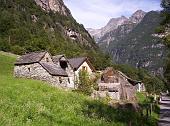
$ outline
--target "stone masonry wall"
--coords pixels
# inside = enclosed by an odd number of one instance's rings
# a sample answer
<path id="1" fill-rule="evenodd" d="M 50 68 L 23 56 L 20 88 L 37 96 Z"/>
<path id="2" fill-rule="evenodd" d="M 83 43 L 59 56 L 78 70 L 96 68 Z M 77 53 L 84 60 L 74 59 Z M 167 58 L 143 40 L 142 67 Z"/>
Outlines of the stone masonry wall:
<path id="1" fill-rule="evenodd" d="M 45 81 L 52 84 L 54 86 L 66 87 L 68 83 L 68 77 L 64 77 L 54 76 L 50 75 L 39 63 L 33 63 L 35 64 L 25 65 L 15 66 L 14 69 L 14 75 L 17 77 L 21 77 L 33 79 Z"/>

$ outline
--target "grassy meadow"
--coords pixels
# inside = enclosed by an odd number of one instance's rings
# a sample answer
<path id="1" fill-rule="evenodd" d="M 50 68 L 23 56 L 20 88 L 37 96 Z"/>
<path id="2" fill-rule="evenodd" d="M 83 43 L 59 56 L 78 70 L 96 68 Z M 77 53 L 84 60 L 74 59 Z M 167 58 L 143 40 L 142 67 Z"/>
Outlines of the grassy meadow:
<path id="1" fill-rule="evenodd" d="M 123 123 L 119 123 L 109 122 L 104 119 L 98 118 L 93 117 L 93 118 L 86 116 L 83 111 L 86 108 L 85 103 L 91 100 L 86 96 L 68 91 L 67 92 L 63 90 L 54 88 L 43 82 L 39 81 L 23 79 L 13 78 L 13 65 L 16 59 L 16 56 L 0 52 L 0 126 L 96 126 L 119 125 L 123 125 Z"/>
<path id="2" fill-rule="evenodd" d="M 34 80 L 22 79 L 17 78 L 13 77 L 13 71 L 14 63 L 16 59 L 16 56 L 8 53 L 0 52 L 0 126 L 127 126 L 127 125 L 131 119 L 132 126 L 138 126 L 142 125 L 149 126 L 155 126 L 155 120 L 144 121 L 141 118 L 140 113 L 134 111 L 130 109 L 124 111 L 118 108 L 116 109 L 110 106 L 103 102 L 91 100 L 89 97 L 78 93 L 55 88 L 44 82 Z M 145 100 L 143 96 L 139 96 L 140 100 L 141 99 Z"/>

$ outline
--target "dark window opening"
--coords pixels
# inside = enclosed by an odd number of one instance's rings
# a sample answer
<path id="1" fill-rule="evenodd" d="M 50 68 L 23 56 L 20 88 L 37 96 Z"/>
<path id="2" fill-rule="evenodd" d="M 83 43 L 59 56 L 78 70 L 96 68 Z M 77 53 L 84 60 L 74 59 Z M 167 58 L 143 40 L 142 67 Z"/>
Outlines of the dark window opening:
<path id="1" fill-rule="evenodd" d="M 110 88 L 107 90 L 110 92 L 114 92 L 114 93 L 118 92 L 118 90 Z"/>
<path id="2" fill-rule="evenodd" d="M 101 78 L 102 83 L 103 82 L 105 81 L 105 80 L 103 76 Z"/>
<path id="3" fill-rule="evenodd" d="M 70 84 L 70 79 L 68 77 L 68 81 Z"/>
<path id="4" fill-rule="evenodd" d="M 87 67 L 85 66 L 84 65 L 82 69 L 84 70 L 82 71 L 87 71 Z"/>
<path id="5" fill-rule="evenodd" d="M 78 35 L 70 35 L 71 38 L 75 38 L 76 40 L 77 36 Z"/>
<path id="6" fill-rule="evenodd" d="M 116 83 L 119 83 L 119 79 L 117 77 L 116 79 Z"/>
<path id="7" fill-rule="evenodd" d="M 62 78 L 60 76 L 59 78 L 59 82 L 61 85 L 62 81 Z"/>
<path id="8" fill-rule="evenodd" d="M 66 61 L 60 61 L 60 64 L 61 68 L 66 69 L 68 66 Z"/>
<path id="9" fill-rule="evenodd" d="M 46 62 L 49 62 L 49 58 L 46 58 Z"/>
<path id="10" fill-rule="evenodd" d="M 31 70 L 29 67 L 28 69 L 29 73 Z"/>

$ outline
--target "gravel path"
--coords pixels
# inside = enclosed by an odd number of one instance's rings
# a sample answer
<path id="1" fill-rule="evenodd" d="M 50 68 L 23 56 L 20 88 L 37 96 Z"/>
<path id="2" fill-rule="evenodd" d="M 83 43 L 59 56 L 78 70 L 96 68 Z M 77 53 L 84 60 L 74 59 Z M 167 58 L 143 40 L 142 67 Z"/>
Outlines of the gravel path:
<path id="1" fill-rule="evenodd" d="M 162 100 L 160 102 L 160 118 L 158 124 L 158 126 L 170 126 L 170 97 L 165 94 L 162 94 Z"/>

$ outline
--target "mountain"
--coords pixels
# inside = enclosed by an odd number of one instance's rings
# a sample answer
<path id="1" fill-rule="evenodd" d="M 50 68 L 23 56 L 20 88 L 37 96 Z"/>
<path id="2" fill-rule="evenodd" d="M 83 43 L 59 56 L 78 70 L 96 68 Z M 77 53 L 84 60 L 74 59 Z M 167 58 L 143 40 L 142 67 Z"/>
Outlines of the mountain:
<path id="1" fill-rule="evenodd" d="M 69 9 L 67 8 L 62 0 L 35 0 L 35 1 L 43 10 L 50 11 L 51 10 L 55 12 L 58 12 L 63 15 L 67 16 L 71 16 L 71 13 Z"/>
<path id="2" fill-rule="evenodd" d="M 147 13 L 141 10 L 138 10 L 133 14 L 132 15 L 129 19 L 131 22 L 139 24 L 138 23 L 140 22 L 141 22 L 141 21 L 145 15 Z"/>
<path id="3" fill-rule="evenodd" d="M 135 12 L 132 16 L 128 18 L 124 16 L 122 16 L 118 18 L 113 18 L 108 22 L 106 26 L 105 26 L 100 29 L 95 29 L 89 28 L 87 29 L 89 32 L 95 39 L 97 43 L 101 41 L 101 39 L 104 39 L 101 37 L 105 37 L 104 36 L 109 34 L 111 32 L 115 32 L 113 31 L 117 32 L 117 29 L 121 27 L 118 26 L 126 25 L 137 24 L 142 20 L 146 13 L 147 12 L 141 11 L 143 10 L 139 10 Z"/>
<path id="4" fill-rule="evenodd" d="M 166 58 L 167 52 L 166 48 L 162 41 L 162 39 L 154 35 L 155 34 L 155 30 L 159 25 L 161 23 L 162 19 L 159 12 L 153 11 L 147 13 L 144 17 L 141 22 L 136 25 L 135 24 L 127 25 L 123 25 L 119 27 L 116 31 L 117 32 L 113 31 L 109 33 L 104 36 L 99 43 L 99 46 L 106 52 L 112 55 L 113 61 L 119 64 L 129 64 L 135 67 L 141 67 L 146 69 L 150 71 L 155 74 L 161 74 L 163 73 L 164 59 Z M 109 41 L 107 46 L 103 47 L 106 41 Z M 140 20 L 135 20 L 133 19 L 135 22 Z M 108 38 L 110 38 L 110 42 Z"/>
<path id="5" fill-rule="evenodd" d="M 160 12 L 154 11 L 149 12 L 147 13 L 141 10 L 137 10 L 131 17 L 127 18 L 123 17 L 122 23 L 115 24 L 109 27 L 112 27 L 110 31 L 106 32 L 104 33 L 106 34 L 99 35 L 97 39 L 94 37 L 96 40 L 100 48 L 106 53 L 111 55 L 113 62 L 120 64 L 126 64 L 131 65 L 134 67 L 140 67 L 144 68 L 148 70 L 154 74 L 159 74 L 159 75 L 163 73 L 164 61 L 166 57 L 167 53 L 167 49 L 163 43 L 161 38 L 155 34 L 156 29 L 158 28 L 162 20 L 163 20 L 161 16 L 160 17 Z M 110 20 L 108 24 L 114 20 Z M 93 31 L 91 30 L 90 34 Z M 102 33 L 102 31 L 99 32 Z M 120 19 L 122 18 L 117 18 Z"/>
<path id="6" fill-rule="evenodd" d="M 76 22 L 69 9 L 67 8 L 62 0 L 6 0 L 2 0 L 0 3 L 0 50 L 11 52 L 17 54 L 23 54 L 29 52 L 42 50 L 46 50 L 53 54 L 53 55 L 58 54 L 64 54 L 68 57 L 84 56 L 88 56 L 94 62 L 94 66 L 97 62 L 97 68 L 99 68 L 105 63 L 101 63 L 107 61 L 108 57 L 105 57 L 105 54 L 102 54 L 95 42 L 91 36 L 84 27 L 83 25 Z"/>

